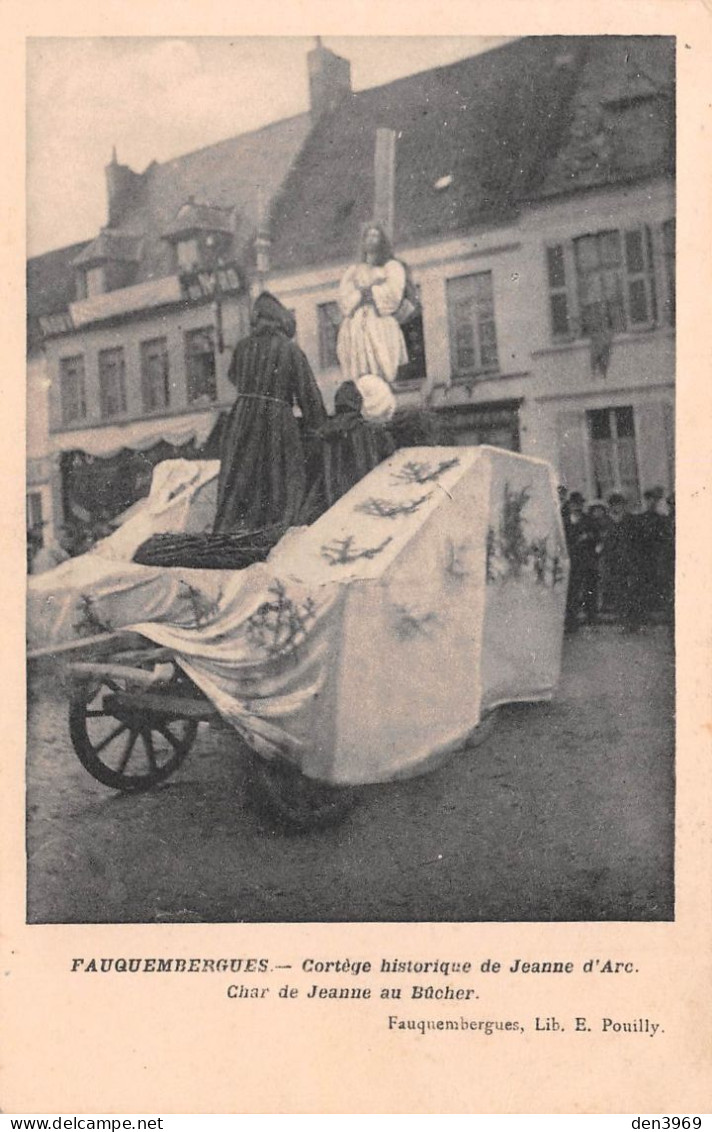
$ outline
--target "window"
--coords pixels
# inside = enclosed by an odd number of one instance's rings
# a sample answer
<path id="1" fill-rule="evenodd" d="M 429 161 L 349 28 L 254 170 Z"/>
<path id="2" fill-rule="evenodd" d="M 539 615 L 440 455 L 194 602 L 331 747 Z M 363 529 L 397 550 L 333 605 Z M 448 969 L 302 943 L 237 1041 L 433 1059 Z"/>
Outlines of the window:
<path id="1" fill-rule="evenodd" d="M 103 419 L 119 416 L 125 413 L 127 408 L 125 382 L 125 368 L 123 348 L 119 347 L 99 351 L 99 378 L 100 412 Z"/>
<path id="2" fill-rule="evenodd" d="M 85 290 L 85 297 L 88 298 L 105 293 L 105 270 L 103 266 L 96 266 L 86 270 L 84 274 Z"/>
<path id="3" fill-rule="evenodd" d="M 596 497 L 605 499 L 613 491 L 621 492 L 632 505 L 640 501 L 640 491 L 635 439 L 634 411 L 631 406 L 590 410 L 587 415 L 593 475 Z"/>
<path id="4" fill-rule="evenodd" d="M 338 333 L 341 322 L 341 312 L 337 302 L 333 301 L 318 305 L 319 353 L 319 363 L 322 370 L 338 367 L 338 360 L 336 348 Z"/>
<path id="5" fill-rule="evenodd" d="M 554 339 L 592 336 L 603 331 L 619 332 L 652 327 L 657 319 L 651 231 L 646 225 L 627 230 L 607 230 L 585 235 L 568 242 L 550 245 L 546 250 L 551 326 Z"/>
<path id="6" fill-rule="evenodd" d="M 26 499 L 26 519 L 27 529 L 35 532 L 40 546 L 43 546 L 43 519 L 42 496 L 40 492 L 32 492 L 27 494 Z"/>
<path id="7" fill-rule="evenodd" d="M 143 406 L 145 412 L 152 412 L 168 407 L 170 401 L 169 378 L 169 365 L 167 347 L 167 340 L 163 337 L 141 343 L 141 367 Z"/>
<path id="8" fill-rule="evenodd" d="M 447 280 L 447 300 L 450 334 L 451 361 L 453 372 L 456 376 L 498 371 L 498 361 L 493 298 L 492 272 L 485 272 Z"/>
<path id="9" fill-rule="evenodd" d="M 86 401 L 84 360 L 83 355 L 64 358 L 60 359 L 60 390 L 62 423 L 67 424 L 85 419 L 87 414 Z"/>
<path id="10" fill-rule="evenodd" d="M 552 326 L 552 330 L 555 337 L 568 337 L 571 331 L 570 315 L 566 285 L 566 278 L 564 252 L 564 245 L 555 245 L 547 248 L 547 262 Z"/>
<path id="11" fill-rule="evenodd" d="M 409 382 L 420 381 L 426 376 L 426 362 L 424 333 L 422 313 L 418 313 L 401 327 L 405 342 L 409 361 L 399 368 L 397 374 L 397 381 L 405 383 Z"/>
<path id="12" fill-rule="evenodd" d="M 189 238 L 191 239 L 182 240 L 177 243 L 176 248 L 178 267 L 179 272 L 189 272 L 194 270 L 199 266 L 200 258 L 197 238 Z"/>
<path id="13" fill-rule="evenodd" d="M 663 253 L 665 265 L 665 300 L 666 311 L 669 323 L 674 325 L 675 321 L 676 287 L 676 222 L 674 218 L 665 222 L 662 227 L 663 243 Z"/>
<path id="14" fill-rule="evenodd" d="M 192 403 L 204 399 L 215 402 L 217 395 L 214 332 L 212 326 L 187 332 L 185 336 L 185 346 L 188 402 Z"/>

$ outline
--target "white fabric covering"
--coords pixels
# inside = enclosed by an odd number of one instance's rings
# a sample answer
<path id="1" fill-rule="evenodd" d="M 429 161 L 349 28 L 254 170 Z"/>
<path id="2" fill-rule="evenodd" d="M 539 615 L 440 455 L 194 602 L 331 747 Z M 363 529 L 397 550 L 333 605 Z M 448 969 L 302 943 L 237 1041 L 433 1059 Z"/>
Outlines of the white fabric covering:
<path id="1" fill-rule="evenodd" d="M 508 700 L 549 699 L 559 676 L 568 565 L 554 480 L 546 463 L 482 447 L 403 449 L 376 468 L 312 526 L 287 533 L 266 562 L 242 571 L 165 570 L 87 556 L 30 582 L 30 629 L 36 640 L 68 640 L 85 618 L 88 598 L 93 616 L 112 628 L 127 627 L 174 649 L 182 666 L 238 732 L 266 756 L 278 753 L 297 763 L 306 775 L 339 784 L 375 782 L 422 770 L 430 760 L 463 744 L 489 707 Z"/>

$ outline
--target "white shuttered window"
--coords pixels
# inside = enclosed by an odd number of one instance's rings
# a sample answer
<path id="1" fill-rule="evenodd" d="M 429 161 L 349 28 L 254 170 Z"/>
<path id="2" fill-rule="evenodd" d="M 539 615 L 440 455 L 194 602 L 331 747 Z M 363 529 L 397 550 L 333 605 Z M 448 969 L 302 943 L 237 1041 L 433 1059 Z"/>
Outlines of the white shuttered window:
<path id="1" fill-rule="evenodd" d="M 574 239 L 549 244 L 546 248 L 546 259 L 551 331 L 554 341 L 561 341 L 593 336 L 603 331 L 615 333 L 648 329 L 658 324 L 658 316 L 652 231 L 647 224 L 625 229 L 609 229 L 583 235 Z"/>

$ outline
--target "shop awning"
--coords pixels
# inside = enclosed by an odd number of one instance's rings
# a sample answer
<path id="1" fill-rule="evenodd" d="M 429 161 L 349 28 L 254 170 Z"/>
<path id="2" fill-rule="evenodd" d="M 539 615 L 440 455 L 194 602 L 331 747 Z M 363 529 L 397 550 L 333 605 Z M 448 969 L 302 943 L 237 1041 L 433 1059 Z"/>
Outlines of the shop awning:
<path id="1" fill-rule="evenodd" d="M 220 414 L 217 408 L 212 411 L 206 411 L 110 426 L 68 431 L 51 435 L 52 451 L 61 452 L 78 450 L 97 457 L 112 457 L 124 449 L 144 451 L 163 441 L 176 447 L 195 441 L 196 446 L 202 446 L 214 430 Z"/>

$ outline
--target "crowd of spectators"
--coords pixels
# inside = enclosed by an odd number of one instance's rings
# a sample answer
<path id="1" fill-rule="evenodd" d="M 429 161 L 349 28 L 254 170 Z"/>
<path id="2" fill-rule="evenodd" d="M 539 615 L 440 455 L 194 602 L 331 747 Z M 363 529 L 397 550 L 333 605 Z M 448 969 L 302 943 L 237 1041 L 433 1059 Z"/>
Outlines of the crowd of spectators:
<path id="1" fill-rule="evenodd" d="M 601 617 L 612 617 L 627 632 L 636 632 L 653 620 L 672 621 L 674 606 L 675 518 L 674 496 L 665 497 L 664 489 L 657 487 L 644 492 L 644 508 L 632 513 L 625 496 L 613 492 L 606 501 L 596 499 L 587 505 L 583 495 L 559 487 L 562 518 L 570 561 L 570 570 L 566 615 L 566 629 L 569 633 L 577 631 L 581 624 L 595 625 Z"/>

